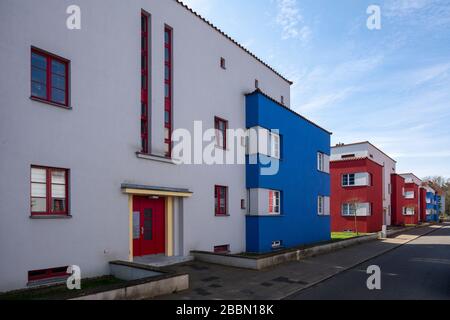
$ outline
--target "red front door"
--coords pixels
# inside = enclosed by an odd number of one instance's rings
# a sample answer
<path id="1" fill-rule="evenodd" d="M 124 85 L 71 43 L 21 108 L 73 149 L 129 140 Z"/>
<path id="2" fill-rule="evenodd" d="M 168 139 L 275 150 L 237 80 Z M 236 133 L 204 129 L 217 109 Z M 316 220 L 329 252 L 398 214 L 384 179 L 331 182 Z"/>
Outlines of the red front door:
<path id="1" fill-rule="evenodd" d="M 139 197 L 135 196 L 133 199 L 133 256 L 142 256 L 156 254 L 161 254 L 165 253 L 165 205 L 164 198 L 152 199 L 145 197 Z"/>

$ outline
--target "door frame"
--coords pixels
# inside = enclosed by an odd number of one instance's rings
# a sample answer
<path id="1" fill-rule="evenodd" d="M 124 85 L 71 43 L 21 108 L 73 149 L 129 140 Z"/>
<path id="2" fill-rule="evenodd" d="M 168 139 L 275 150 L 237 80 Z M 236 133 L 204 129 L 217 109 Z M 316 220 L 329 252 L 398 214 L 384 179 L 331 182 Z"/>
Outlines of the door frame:
<path id="1" fill-rule="evenodd" d="M 133 236 L 133 257 L 139 257 L 151 255 L 165 254 L 167 253 L 166 246 L 168 244 L 166 235 L 167 227 L 165 220 L 168 212 L 166 211 L 165 206 L 167 202 L 165 198 L 159 197 L 135 196 L 133 199 L 133 220 L 136 218 L 136 212 L 138 215 L 140 229 L 139 234 L 139 239 L 134 239 L 134 233 Z M 152 228 L 151 226 L 152 238 L 149 240 L 145 240 L 144 231 L 146 218 L 145 217 L 147 208 L 151 210 Z M 134 245 L 139 246 L 139 249 L 135 250 Z M 133 221 L 133 225 L 135 222 L 137 221 Z"/>
<path id="2" fill-rule="evenodd" d="M 183 190 L 181 191 L 167 191 L 167 188 L 161 189 L 156 189 L 144 186 L 139 187 L 134 185 L 130 187 L 127 185 L 122 185 L 122 192 L 128 196 L 129 220 L 129 256 L 128 258 L 131 263 L 134 259 L 133 254 L 133 196 L 157 196 L 165 198 L 165 248 L 166 250 L 165 255 L 170 257 L 174 255 L 174 198 L 188 198 L 193 196 L 192 192 Z"/>

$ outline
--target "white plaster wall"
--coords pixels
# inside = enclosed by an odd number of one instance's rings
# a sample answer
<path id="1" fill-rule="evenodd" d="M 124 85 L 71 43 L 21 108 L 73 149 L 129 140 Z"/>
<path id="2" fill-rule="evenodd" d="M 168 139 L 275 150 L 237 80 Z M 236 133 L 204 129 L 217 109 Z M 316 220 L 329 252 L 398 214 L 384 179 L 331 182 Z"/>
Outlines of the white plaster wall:
<path id="1" fill-rule="evenodd" d="M 230 244 L 233 253 L 245 250 L 245 210 L 240 209 L 240 200 L 246 197 L 244 166 L 179 166 L 136 158 L 135 154 L 140 148 L 140 13 L 142 8 L 151 14 L 152 73 L 151 93 L 152 146 L 155 153 L 161 153 L 163 142 L 163 38 L 164 23 L 174 28 L 174 128 L 192 128 L 193 120 L 201 120 L 212 128 L 215 115 L 227 119 L 231 127 L 245 127 L 244 94 L 254 90 L 254 79 L 259 79 L 260 87 L 274 98 L 283 95 L 289 106 L 290 89 L 288 83 L 184 8 L 172 0 L 134 1 L 108 0 L 76 0 L 82 11 L 82 30 L 71 31 L 66 28 L 66 7 L 75 2 L 58 0 L 1 0 L 0 5 L 0 142 L 0 211 L 0 291 L 24 287 L 28 270 L 76 264 L 80 266 L 84 277 L 108 273 L 107 261 L 128 258 L 128 199 L 121 193 L 120 184 L 126 182 L 146 185 L 189 188 L 194 196 L 177 204 L 180 214 L 175 221 L 182 221 L 178 252 L 186 255 L 192 250 L 212 250 L 214 245 Z M 71 60 L 71 110 L 65 110 L 30 100 L 30 49 L 32 45 Z M 71 169 L 70 194 L 72 220 L 30 220 L 30 168 L 32 164 L 67 168 Z M 218 218 L 214 216 L 214 184 L 229 186 L 229 203 L 230 217 Z M 227 58 L 227 71 L 219 67 L 219 57 Z"/>

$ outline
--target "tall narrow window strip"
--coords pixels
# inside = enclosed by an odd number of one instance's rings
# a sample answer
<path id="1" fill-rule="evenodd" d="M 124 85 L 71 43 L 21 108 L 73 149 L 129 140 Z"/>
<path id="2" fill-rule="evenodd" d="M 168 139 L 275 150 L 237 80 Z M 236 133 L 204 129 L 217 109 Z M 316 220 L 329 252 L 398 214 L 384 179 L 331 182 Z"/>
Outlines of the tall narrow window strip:
<path id="1" fill-rule="evenodd" d="M 145 154 L 149 154 L 149 62 L 148 64 L 149 56 L 149 16 L 146 12 L 141 12 L 141 152 Z"/>
<path id="2" fill-rule="evenodd" d="M 164 91 L 165 95 L 164 102 L 164 122 L 165 134 L 164 138 L 165 148 L 165 156 L 169 158 L 172 156 L 172 142 L 171 138 L 172 134 L 172 117 L 173 119 L 172 110 L 172 76 L 173 72 L 172 67 L 172 37 L 173 37 L 171 28 L 166 26 L 164 32 L 164 50 L 165 54 L 164 61 L 164 68 L 165 72 L 164 83 Z"/>
<path id="3" fill-rule="evenodd" d="M 227 137 L 228 121 L 225 120 L 217 117 L 215 117 L 215 121 L 216 139 L 216 146 L 222 149 L 226 149 L 227 147 Z"/>
<path id="4" fill-rule="evenodd" d="M 35 99 L 65 107 L 68 107 L 69 85 L 69 61 L 65 59 L 36 48 L 31 48 L 31 97 Z"/>

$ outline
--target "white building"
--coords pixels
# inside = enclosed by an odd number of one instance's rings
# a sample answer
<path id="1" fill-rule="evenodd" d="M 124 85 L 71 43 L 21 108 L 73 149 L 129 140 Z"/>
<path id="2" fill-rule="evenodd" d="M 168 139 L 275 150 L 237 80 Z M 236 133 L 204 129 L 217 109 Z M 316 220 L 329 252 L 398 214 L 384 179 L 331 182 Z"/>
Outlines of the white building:
<path id="1" fill-rule="evenodd" d="M 352 158 L 369 158 L 383 167 L 383 201 L 384 221 L 387 226 L 391 225 L 392 214 L 391 199 L 392 188 L 391 183 L 391 174 L 396 173 L 396 161 L 368 141 L 348 144 L 340 144 L 331 148 L 331 161 L 342 160 Z"/>
<path id="2" fill-rule="evenodd" d="M 205 129 L 220 126 L 231 128 L 245 128 L 245 94 L 259 88 L 285 105 L 290 106 L 290 82 L 219 30 L 175 0 L 144 0 L 124 1 L 114 0 L 76 0 L 81 12 L 81 30 L 68 30 L 66 9 L 73 2 L 57 0 L 33 1 L 1 0 L 0 5 L 0 47 L 1 81 L 0 104 L 0 238 L 0 291 L 15 289 L 58 274 L 63 266 L 76 265 L 81 267 L 83 278 L 109 273 L 108 262 L 114 260 L 133 260 L 148 254 L 163 254 L 167 256 L 188 256 L 191 250 L 243 252 L 245 248 L 246 187 L 244 165 L 216 166 L 192 165 L 175 166 L 170 159 L 170 132 L 178 128 L 185 128 L 192 132 L 194 121 L 201 121 Z M 369 145 L 370 152 L 385 162 L 387 174 L 396 167 L 394 162 L 382 157 Z"/>

